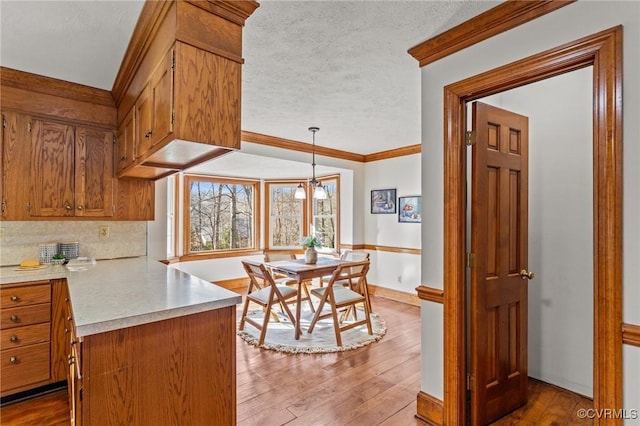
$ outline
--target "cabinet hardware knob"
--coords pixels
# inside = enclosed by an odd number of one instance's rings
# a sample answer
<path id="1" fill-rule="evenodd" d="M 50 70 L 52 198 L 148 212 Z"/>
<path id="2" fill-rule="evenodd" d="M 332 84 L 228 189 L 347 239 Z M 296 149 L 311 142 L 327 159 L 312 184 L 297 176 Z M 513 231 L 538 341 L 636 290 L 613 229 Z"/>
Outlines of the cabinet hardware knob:
<path id="1" fill-rule="evenodd" d="M 67 321 L 71 321 L 72 319 L 71 315 L 70 317 L 69 315 L 67 318 Z"/>
<path id="2" fill-rule="evenodd" d="M 19 297 L 16 295 L 12 295 L 11 297 L 11 301 L 14 301 L 15 302 L 19 300 Z"/>
<path id="3" fill-rule="evenodd" d="M 19 362 L 17 357 L 13 356 L 11 357 L 10 358 L 10 363 L 13 364 L 17 364 Z"/>
<path id="4" fill-rule="evenodd" d="M 126 156 L 121 156 L 120 159 L 121 161 L 125 161 L 126 160 Z"/>
<path id="5" fill-rule="evenodd" d="M 65 208 L 67 210 L 72 210 L 72 207 L 70 205 L 66 205 Z"/>
<path id="6" fill-rule="evenodd" d="M 148 139 L 149 138 L 151 137 L 152 133 L 151 129 L 150 131 L 149 129 L 146 133 L 145 131 L 144 137 Z"/>
<path id="7" fill-rule="evenodd" d="M 15 322 L 19 322 L 19 320 L 18 316 L 14 315 L 13 314 L 10 318 L 11 321 Z"/>
<path id="8" fill-rule="evenodd" d="M 83 206 L 82 205 L 78 205 L 80 206 L 77 206 L 78 211 L 79 210 L 83 210 Z"/>
<path id="9" fill-rule="evenodd" d="M 10 342 L 14 343 L 18 341 L 18 337 L 16 335 L 12 335 L 9 340 L 10 340 Z"/>

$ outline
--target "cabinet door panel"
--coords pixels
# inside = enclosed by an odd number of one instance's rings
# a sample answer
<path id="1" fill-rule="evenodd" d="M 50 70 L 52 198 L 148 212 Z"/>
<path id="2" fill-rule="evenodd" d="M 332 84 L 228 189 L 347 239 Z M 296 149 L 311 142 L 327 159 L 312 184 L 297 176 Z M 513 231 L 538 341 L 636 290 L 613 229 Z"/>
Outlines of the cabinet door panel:
<path id="1" fill-rule="evenodd" d="M 183 43 L 176 43 L 176 61 L 175 98 L 178 102 L 176 106 L 176 137 L 188 141 L 198 141 L 227 148 L 240 149 L 240 112 L 241 64 Z"/>
<path id="2" fill-rule="evenodd" d="M 89 217 L 108 217 L 113 215 L 113 132 L 83 127 L 77 127 L 75 136 L 76 146 L 75 172 L 76 208 L 75 215 Z"/>
<path id="3" fill-rule="evenodd" d="M 135 155 L 134 146 L 136 133 L 135 118 L 135 108 L 131 108 L 129 112 L 125 117 L 118 129 L 117 140 L 117 165 L 116 170 L 119 172 L 131 164 L 132 164 L 135 159 Z"/>
<path id="4" fill-rule="evenodd" d="M 31 142 L 29 133 L 31 117 L 13 112 L 3 111 L 2 158 L 2 218 L 8 220 L 24 220 L 28 218 L 27 206 L 29 202 L 28 190 L 31 161 Z"/>
<path id="5" fill-rule="evenodd" d="M 149 85 L 147 85 L 139 97 L 135 104 L 136 114 L 135 118 L 136 136 L 136 145 L 135 154 L 137 159 L 143 156 L 151 148 L 152 124 L 152 107 L 151 90 Z"/>
<path id="6" fill-rule="evenodd" d="M 173 129 L 172 115 L 173 107 L 173 49 L 171 49 L 151 77 L 150 86 L 152 94 L 152 127 L 151 146 L 155 145 L 163 138 L 172 133 Z"/>
<path id="7" fill-rule="evenodd" d="M 30 193 L 31 201 L 31 216 L 74 216 L 74 172 L 73 168 L 74 150 L 74 134 L 72 126 L 54 122 L 34 120 L 32 128 L 31 149 L 31 189 Z"/>

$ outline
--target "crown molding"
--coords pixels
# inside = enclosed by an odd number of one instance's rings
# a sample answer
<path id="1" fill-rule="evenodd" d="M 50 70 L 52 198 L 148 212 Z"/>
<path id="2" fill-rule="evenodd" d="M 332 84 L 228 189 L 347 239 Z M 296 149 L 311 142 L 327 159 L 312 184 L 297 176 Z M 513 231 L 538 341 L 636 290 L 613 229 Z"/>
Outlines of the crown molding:
<path id="1" fill-rule="evenodd" d="M 416 59 L 421 67 L 455 53 L 498 34 L 509 30 L 572 3 L 577 0 L 532 0 L 528 1 L 508 0 L 491 9 L 409 49 L 408 53 Z"/>
<path id="2" fill-rule="evenodd" d="M 419 153 L 421 152 L 421 144 L 408 146 L 366 155 L 324 147 L 316 145 L 315 150 L 316 154 L 324 156 L 363 163 L 387 159 Z M 312 144 L 277 137 L 243 130 L 241 133 L 241 140 L 247 142 L 284 149 L 308 153 L 312 152 Z"/>

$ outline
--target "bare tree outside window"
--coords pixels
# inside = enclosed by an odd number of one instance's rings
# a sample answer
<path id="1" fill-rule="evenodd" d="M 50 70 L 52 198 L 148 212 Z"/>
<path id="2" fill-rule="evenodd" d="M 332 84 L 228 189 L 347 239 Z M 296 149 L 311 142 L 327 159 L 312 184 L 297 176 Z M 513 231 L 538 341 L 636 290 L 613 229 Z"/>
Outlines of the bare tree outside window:
<path id="1" fill-rule="evenodd" d="M 283 184 L 270 183 L 269 186 L 270 201 L 269 206 L 269 227 L 270 247 L 275 248 L 296 247 L 300 245 L 300 241 L 303 235 L 303 201 L 294 199 L 294 193 L 297 185 L 289 183 Z"/>
<path id="2" fill-rule="evenodd" d="M 314 200 L 313 217 L 313 225 L 315 236 L 321 240 L 324 248 L 337 249 L 336 239 L 338 204 L 337 179 L 328 179 L 321 181 L 327 194 L 327 198 L 322 200 Z"/>
<path id="3" fill-rule="evenodd" d="M 189 253 L 255 248 L 254 225 L 255 183 L 237 182 L 226 180 L 216 180 L 215 178 L 188 176 L 186 188 L 189 196 Z"/>

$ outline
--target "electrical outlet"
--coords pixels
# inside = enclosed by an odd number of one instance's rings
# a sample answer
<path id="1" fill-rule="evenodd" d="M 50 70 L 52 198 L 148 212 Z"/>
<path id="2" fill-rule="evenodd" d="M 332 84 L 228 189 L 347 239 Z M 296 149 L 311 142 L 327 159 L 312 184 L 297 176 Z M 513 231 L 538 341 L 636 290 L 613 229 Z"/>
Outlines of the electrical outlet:
<path id="1" fill-rule="evenodd" d="M 402 275 L 398 275 L 397 277 L 397 281 L 398 283 L 402 283 Z"/>
<path id="2" fill-rule="evenodd" d="M 99 229 L 99 238 L 103 240 L 106 239 L 108 239 L 110 235 L 110 228 L 107 226 L 100 226 Z"/>
<path id="3" fill-rule="evenodd" d="M 4 227 L 0 227 L 0 241 L 4 241 L 5 237 L 5 229 Z"/>

